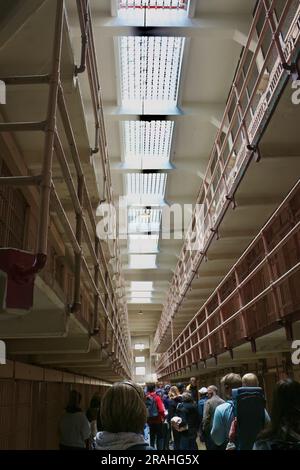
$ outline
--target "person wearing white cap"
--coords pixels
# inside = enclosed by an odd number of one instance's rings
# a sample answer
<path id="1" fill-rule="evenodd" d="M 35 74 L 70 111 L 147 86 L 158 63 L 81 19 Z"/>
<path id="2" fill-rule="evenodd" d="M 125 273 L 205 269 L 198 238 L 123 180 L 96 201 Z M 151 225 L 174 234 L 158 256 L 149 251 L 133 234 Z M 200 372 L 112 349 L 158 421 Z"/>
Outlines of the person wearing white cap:
<path id="1" fill-rule="evenodd" d="M 207 389 L 206 387 L 202 387 L 199 391 L 200 398 L 198 402 L 198 411 L 200 423 L 200 429 L 199 427 L 200 433 L 200 439 L 203 443 L 204 442 L 203 439 L 204 437 L 202 431 L 202 424 L 204 409 L 205 404 L 208 398 L 207 395 Z"/>

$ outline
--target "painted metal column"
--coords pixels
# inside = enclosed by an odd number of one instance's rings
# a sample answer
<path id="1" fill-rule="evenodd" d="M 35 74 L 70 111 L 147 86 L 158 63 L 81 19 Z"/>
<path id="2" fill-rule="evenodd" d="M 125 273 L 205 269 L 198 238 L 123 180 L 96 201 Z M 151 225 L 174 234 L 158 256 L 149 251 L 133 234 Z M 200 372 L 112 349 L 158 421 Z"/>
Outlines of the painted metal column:
<path id="1" fill-rule="evenodd" d="M 47 239 L 49 223 L 49 214 L 50 198 L 52 178 L 52 167 L 54 140 L 56 129 L 58 92 L 60 84 L 60 77 L 61 57 L 64 10 L 64 0 L 57 0 L 56 19 L 55 24 L 54 43 L 52 63 L 52 69 L 50 81 L 50 88 L 48 100 L 48 104 L 46 130 L 46 135 L 44 148 L 42 172 L 40 209 L 39 212 L 39 222 L 37 244 L 37 250 L 38 256 L 46 257 L 47 253 Z"/>

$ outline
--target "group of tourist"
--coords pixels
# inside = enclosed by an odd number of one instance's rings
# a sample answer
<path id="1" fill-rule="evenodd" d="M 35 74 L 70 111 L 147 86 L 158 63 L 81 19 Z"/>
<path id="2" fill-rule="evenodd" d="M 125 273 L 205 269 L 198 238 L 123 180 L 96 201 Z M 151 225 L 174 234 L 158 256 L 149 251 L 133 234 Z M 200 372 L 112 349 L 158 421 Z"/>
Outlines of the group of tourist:
<path id="1" fill-rule="evenodd" d="M 86 413 L 80 407 L 81 394 L 72 389 L 69 402 L 61 419 L 59 428 L 61 449 L 132 450 L 183 450 L 196 451 L 200 449 L 215 450 L 245 450 L 300 449 L 300 383 L 290 379 L 281 380 L 275 387 L 272 403 L 271 417 L 266 410 L 264 394 L 255 374 L 250 373 L 243 376 L 230 372 L 222 380 L 223 397 L 219 396 L 218 389 L 215 385 L 203 386 L 198 390 L 196 377 L 192 377 L 188 385 L 181 383 L 175 385 L 159 383 L 147 384 L 144 390 L 139 385 L 129 381 L 116 383 L 108 388 L 101 400 L 99 395 L 94 395 Z"/>

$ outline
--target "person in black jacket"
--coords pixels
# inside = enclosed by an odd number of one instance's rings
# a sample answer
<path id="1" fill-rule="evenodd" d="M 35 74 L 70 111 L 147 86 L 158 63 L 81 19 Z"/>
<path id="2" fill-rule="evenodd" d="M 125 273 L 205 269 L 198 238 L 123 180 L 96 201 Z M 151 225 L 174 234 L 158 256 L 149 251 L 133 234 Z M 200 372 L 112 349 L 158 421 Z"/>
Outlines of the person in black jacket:
<path id="1" fill-rule="evenodd" d="M 180 450 L 199 450 L 196 441 L 200 422 L 197 407 L 194 402 L 192 395 L 188 392 L 184 392 L 182 395 L 182 403 L 179 403 L 176 410 L 176 415 L 183 420 L 179 426 L 180 438 Z"/>
<path id="2" fill-rule="evenodd" d="M 169 393 L 168 414 L 167 418 L 170 425 L 171 425 L 171 420 L 175 415 L 176 417 L 176 411 L 178 404 L 182 402 L 182 397 L 177 387 L 178 386 L 172 386 L 170 389 Z M 174 428 L 172 428 L 173 437 L 174 445 L 174 450 L 179 450 L 180 448 L 180 441 L 181 433 L 177 430 Z"/>

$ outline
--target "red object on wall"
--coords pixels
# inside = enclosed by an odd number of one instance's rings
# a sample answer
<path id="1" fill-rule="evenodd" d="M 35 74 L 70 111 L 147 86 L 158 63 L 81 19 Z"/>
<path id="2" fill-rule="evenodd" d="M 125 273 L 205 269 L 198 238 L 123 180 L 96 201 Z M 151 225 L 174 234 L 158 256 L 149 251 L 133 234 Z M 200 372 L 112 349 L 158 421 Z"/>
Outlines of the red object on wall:
<path id="1" fill-rule="evenodd" d="M 6 287 L 3 304 L 2 308 L 29 310 L 33 304 L 33 297 L 34 283 L 37 264 L 37 256 L 38 255 L 11 248 L 2 248 L 0 251 L 0 270 L 6 274 Z"/>

